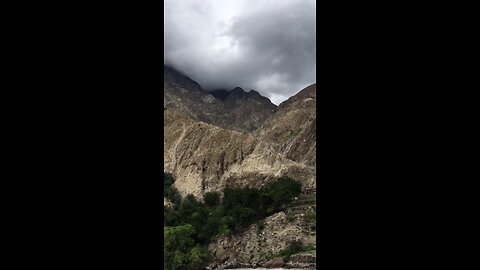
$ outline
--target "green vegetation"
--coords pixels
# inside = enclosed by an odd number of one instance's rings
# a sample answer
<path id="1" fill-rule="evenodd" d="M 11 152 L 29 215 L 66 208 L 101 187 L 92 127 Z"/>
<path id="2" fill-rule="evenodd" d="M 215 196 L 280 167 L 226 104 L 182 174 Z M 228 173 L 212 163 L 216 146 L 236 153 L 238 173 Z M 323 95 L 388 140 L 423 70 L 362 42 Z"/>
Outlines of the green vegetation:
<path id="1" fill-rule="evenodd" d="M 316 218 L 316 212 L 314 211 L 308 211 L 310 212 L 306 212 L 304 215 L 304 219 L 306 219 L 315 220 Z"/>
<path id="2" fill-rule="evenodd" d="M 258 222 L 257 223 L 257 233 L 260 234 L 264 229 L 265 225 L 263 220 Z"/>
<path id="3" fill-rule="evenodd" d="M 283 250 L 276 254 L 271 255 L 266 257 L 267 260 L 277 257 L 281 257 L 283 258 L 285 262 L 289 261 L 292 255 L 304 252 L 310 252 L 315 250 L 316 249 L 312 246 L 304 246 L 302 242 L 298 241 L 291 241 L 286 249 Z"/>
<path id="4" fill-rule="evenodd" d="M 176 188 L 172 186 L 174 182 L 174 178 L 171 174 L 167 173 L 164 172 L 163 178 L 164 184 L 164 197 L 168 199 L 176 206 L 180 205 L 182 199 L 180 194 Z"/>
<path id="5" fill-rule="evenodd" d="M 204 195 L 204 203 L 199 202 L 193 195 L 188 195 L 184 199 L 175 197 L 178 191 L 172 187 L 174 179 L 170 174 L 164 174 L 164 188 L 170 190 L 164 193 L 174 204 L 174 208 L 164 209 L 164 225 L 171 227 L 165 230 L 164 261 L 164 269 L 201 269 L 209 259 L 206 247 L 216 235 L 227 235 L 257 222 L 259 231 L 263 230 L 263 222 L 260 221 L 265 217 L 281 210 L 296 196 L 300 193 L 301 187 L 299 183 L 289 178 L 281 178 L 261 189 L 243 188 L 228 188 L 224 190 L 222 203 L 220 203 L 220 194 L 212 192 Z"/>
<path id="6" fill-rule="evenodd" d="M 207 192 L 204 196 L 204 201 L 207 206 L 212 207 L 218 206 L 220 201 L 220 194 L 216 192 Z"/>
<path id="7" fill-rule="evenodd" d="M 197 245 L 192 237 L 195 234 L 193 226 L 189 225 L 185 225 L 166 229 L 164 229 L 164 269 L 168 270 L 183 269 L 203 269 L 209 257 L 208 252 L 205 248 Z"/>

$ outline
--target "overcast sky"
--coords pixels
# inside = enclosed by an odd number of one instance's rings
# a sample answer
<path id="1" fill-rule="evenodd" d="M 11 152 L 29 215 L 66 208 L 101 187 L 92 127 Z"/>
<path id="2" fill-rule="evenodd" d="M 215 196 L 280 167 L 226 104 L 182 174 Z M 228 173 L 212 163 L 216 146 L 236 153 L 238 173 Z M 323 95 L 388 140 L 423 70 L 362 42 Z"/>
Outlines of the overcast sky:
<path id="1" fill-rule="evenodd" d="M 253 89 L 268 97 L 277 105 L 300 90 L 316 81 L 316 51 L 315 0 L 165 0 L 164 33 L 165 55 L 164 64 L 171 66 L 184 73 L 202 85 L 202 87 L 210 90 L 222 88 L 230 90 L 237 86 L 241 87 L 247 91 Z"/>

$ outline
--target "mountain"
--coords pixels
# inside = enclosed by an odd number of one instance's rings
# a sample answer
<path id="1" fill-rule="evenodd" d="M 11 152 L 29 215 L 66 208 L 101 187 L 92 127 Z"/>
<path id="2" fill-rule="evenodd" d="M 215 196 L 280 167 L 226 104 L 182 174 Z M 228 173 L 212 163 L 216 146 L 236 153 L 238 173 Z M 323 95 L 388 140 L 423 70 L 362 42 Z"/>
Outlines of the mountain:
<path id="1" fill-rule="evenodd" d="M 257 136 L 260 140 L 268 142 L 275 147 L 275 149 L 288 159 L 294 161 L 311 166 L 316 166 L 316 83 L 304 89 L 294 96 L 291 97 L 280 105 L 274 115 L 273 115 L 265 121 L 262 127 L 258 132 Z"/>
<path id="2" fill-rule="evenodd" d="M 164 76 L 164 108 L 166 109 L 174 107 L 195 120 L 215 125 L 224 128 L 244 132 L 249 132 L 258 128 L 275 111 L 276 107 L 268 98 L 262 96 L 257 92 L 253 90 L 246 92 L 242 89 L 238 87 L 231 91 L 223 90 L 219 90 L 211 92 L 205 90 L 196 82 L 174 69 L 169 67 L 165 67 Z"/>
<path id="3" fill-rule="evenodd" d="M 312 190 L 316 188 L 315 180 L 316 120 L 315 106 L 316 102 L 316 85 L 309 86 L 277 107 L 256 91 L 246 92 L 238 87 L 218 98 L 218 92 L 213 95 L 202 88 L 199 84 L 177 71 L 170 68 L 165 68 L 164 91 L 164 165 L 165 171 L 172 173 L 177 179 L 175 185 L 183 195 L 192 194 L 200 198 L 208 191 L 221 191 L 227 186 L 261 186 L 279 176 L 289 176 L 303 183 L 305 189 Z"/>
<path id="4" fill-rule="evenodd" d="M 208 248 L 215 259 L 211 269 L 250 267 L 268 264 L 266 255 L 277 253 L 286 248 L 288 242 L 299 240 L 306 245 L 315 246 L 315 221 L 304 219 L 303 215 L 315 213 L 316 173 L 316 84 L 306 87 L 277 107 L 256 91 L 246 91 L 238 87 L 231 90 L 220 89 L 210 92 L 202 88 L 198 83 L 172 68 L 165 67 L 164 83 L 164 170 L 174 175 L 176 179 L 174 185 L 183 197 L 190 193 L 201 200 L 206 192 L 214 191 L 221 192 L 227 187 L 247 187 L 258 188 L 264 186 L 279 177 L 289 177 L 302 183 L 302 193 L 295 205 L 282 212 L 267 217 L 264 221 L 264 234 L 259 235 L 257 225 L 253 224 L 238 234 L 218 237 Z M 292 256 L 292 266 L 310 266 L 315 263 L 315 256 L 309 253 Z M 169 205 L 168 200 L 164 200 L 164 205 Z"/>

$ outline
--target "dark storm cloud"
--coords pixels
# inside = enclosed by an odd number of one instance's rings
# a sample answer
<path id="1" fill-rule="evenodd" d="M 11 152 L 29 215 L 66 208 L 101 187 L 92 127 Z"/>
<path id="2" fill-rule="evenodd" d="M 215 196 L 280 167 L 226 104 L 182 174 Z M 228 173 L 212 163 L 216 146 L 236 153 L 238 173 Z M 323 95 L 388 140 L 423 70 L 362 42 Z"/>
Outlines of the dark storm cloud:
<path id="1" fill-rule="evenodd" d="M 316 65 L 315 8 L 315 1 L 311 0 L 225 0 L 221 1 L 167 0 L 165 4 L 165 56 L 164 63 L 174 67 L 190 76 L 201 84 L 204 88 L 211 89 L 223 88 L 230 89 L 239 86 L 247 90 L 254 89 L 268 97 L 277 104 L 307 86 L 315 82 Z"/>

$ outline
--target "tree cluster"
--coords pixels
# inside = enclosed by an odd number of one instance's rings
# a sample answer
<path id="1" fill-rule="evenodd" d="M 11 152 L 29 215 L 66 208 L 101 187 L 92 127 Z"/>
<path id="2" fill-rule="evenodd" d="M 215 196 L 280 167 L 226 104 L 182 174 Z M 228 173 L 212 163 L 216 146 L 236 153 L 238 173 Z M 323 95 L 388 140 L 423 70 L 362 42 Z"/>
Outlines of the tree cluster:
<path id="1" fill-rule="evenodd" d="M 220 234 L 229 234 L 257 222 L 274 213 L 282 210 L 301 190 L 301 184 L 289 178 L 281 178 L 261 189 L 245 188 L 228 188 L 224 190 L 222 201 L 220 194 L 215 192 L 209 192 L 204 195 L 204 202 L 198 201 L 192 194 L 182 198 L 173 200 L 169 198 L 174 204 L 173 208 L 164 209 L 164 225 L 173 228 L 169 230 L 164 249 L 166 255 L 177 257 L 176 259 L 165 260 L 165 269 L 193 269 L 191 264 L 194 259 L 190 257 L 195 256 L 195 261 L 200 264 L 209 258 L 203 254 L 204 249 L 214 237 Z M 164 174 L 164 187 L 170 188 L 172 194 L 179 193 L 172 186 L 174 179 L 170 174 Z M 167 244 L 167 240 L 178 242 Z"/>

